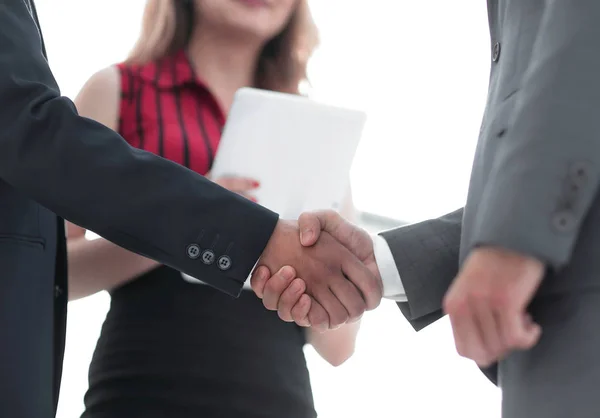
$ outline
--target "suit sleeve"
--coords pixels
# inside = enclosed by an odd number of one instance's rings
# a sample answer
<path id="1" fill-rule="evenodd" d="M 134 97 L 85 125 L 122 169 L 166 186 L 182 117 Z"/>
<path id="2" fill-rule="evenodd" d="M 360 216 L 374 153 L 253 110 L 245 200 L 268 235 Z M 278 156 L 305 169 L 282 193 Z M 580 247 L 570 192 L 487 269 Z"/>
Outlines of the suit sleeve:
<path id="1" fill-rule="evenodd" d="M 267 243 L 278 219 L 277 215 L 216 185 L 182 166 L 131 147 L 115 132 L 91 120 L 78 116 L 71 101 L 61 95 L 42 52 L 41 34 L 23 0 L 2 0 L 0 8 L 0 178 L 15 188 L 66 219 L 91 230 L 125 248 L 151 258 L 188 274 L 232 295 L 237 295 Z M 201 254 L 207 249 L 216 254 L 211 264 L 203 262 Z M 225 257 L 225 263 L 218 263 L 219 257 Z"/>
<path id="2" fill-rule="evenodd" d="M 415 329 L 419 330 L 438 320 L 443 316 L 442 307 L 443 298 L 457 274 L 459 265 L 459 255 L 463 208 L 442 217 L 394 229 L 379 234 L 387 241 L 395 261 L 408 301 L 398 303 L 400 310 Z"/>
<path id="3" fill-rule="evenodd" d="M 474 232 L 474 245 L 491 245 L 506 248 L 536 257 L 557 270 L 569 263 L 582 224 L 596 196 L 600 175 L 600 84 L 598 80 L 600 69 L 599 41 L 600 37 L 600 2 L 596 0 L 547 1 L 527 71 L 522 82 L 512 120 L 503 135 L 498 138 L 498 152 L 478 210 Z"/>

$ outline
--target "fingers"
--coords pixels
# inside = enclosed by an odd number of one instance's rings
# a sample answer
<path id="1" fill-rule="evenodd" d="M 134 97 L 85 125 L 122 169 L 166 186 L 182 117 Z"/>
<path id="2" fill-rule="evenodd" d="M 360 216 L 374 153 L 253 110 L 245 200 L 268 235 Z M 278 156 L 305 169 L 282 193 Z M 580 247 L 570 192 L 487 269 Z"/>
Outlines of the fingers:
<path id="1" fill-rule="evenodd" d="M 255 196 L 245 193 L 239 192 L 237 192 L 235 193 L 243 197 L 244 197 L 249 200 L 256 203 L 258 202 L 257 198 Z"/>
<path id="2" fill-rule="evenodd" d="M 260 187 L 259 182 L 253 179 L 244 177 L 230 176 L 225 176 L 214 180 L 214 182 L 227 189 L 234 192 L 242 194 Z"/>
<path id="3" fill-rule="evenodd" d="M 304 281 L 295 277 L 296 273 L 292 267 L 285 266 L 274 275 L 266 280 L 262 293 L 263 303 L 266 308 L 273 311 L 277 310 L 280 318 L 289 322 L 294 321 L 300 326 L 307 327 L 311 325 L 321 330 L 326 330 L 332 327 L 337 327 L 346 322 L 348 315 L 343 307 L 332 294 L 322 293 L 321 296 L 327 306 L 327 310 L 321 305 L 302 292 L 306 290 Z M 257 294 L 264 278 L 267 274 L 268 269 L 260 269 L 256 275 L 256 279 L 252 278 L 252 286 Z M 330 325 L 330 315 L 333 315 L 332 325 Z"/>
<path id="4" fill-rule="evenodd" d="M 292 309 L 291 313 L 294 321 L 297 325 L 304 327 L 310 327 L 311 323 L 309 319 L 309 314 L 311 307 L 312 303 L 312 299 L 306 294 L 302 294 L 298 302 Z"/>
<path id="5" fill-rule="evenodd" d="M 310 310 L 308 314 L 308 318 L 309 322 L 313 328 L 319 331 L 323 332 L 329 329 L 329 316 L 327 312 L 320 303 L 317 302 L 314 298 L 310 298 L 311 303 Z"/>
<path id="6" fill-rule="evenodd" d="M 282 294 L 289 286 L 296 276 L 295 270 L 289 266 L 284 266 L 265 283 L 263 294 L 263 303 L 266 308 L 273 311 L 278 309 L 278 305 Z"/>
<path id="7" fill-rule="evenodd" d="M 541 327 L 537 324 L 534 323 L 530 315 L 525 313 L 517 313 L 510 315 L 504 315 L 500 317 L 500 325 L 504 339 L 504 344 L 508 347 L 525 350 L 534 346 L 538 341 L 541 335 Z"/>
<path id="8" fill-rule="evenodd" d="M 258 297 L 262 299 L 264 294 L 264 288 L 267 282 L 271 276 L 270 270 L 265 266 L 256 267 L 251 276 L 251 286 L 253 290 Z"/>
<path id="9" fill-rule="evenodd" d="M 320 265 L 321 271 L 311 274 L 302 274 L 307 284 L 307 291 L 326 311 L 329 317 L 329 328 L 336 328 L 350 321 L 356 321 L 364 312 L 368 308 L 373 309 L 380 303 L 382 291 L 375 275 L 346 248 L 328 233 L 324 233 L 319 240 L 318 244 L 306 250 L 308 254 L 313 253 L 321 260 L 316 265 Z M 348 282 L 347 276 L 352 278 L 352 282 Z M 366 296 L 361 295 L 364 290 Z"/>
<path id="10" fill-rule="evenodd" d="M 308 316 L 311 306 L 312 301 L 310 297 L 304 293 L 306 289 L 306 284 L 302 279 L 298 278 L 293 279 L 287 288 L 284 288 L 286 281 L 292 276 L 296 274 L 292 267 L 284 267 L 272 277 L 268 268 L 264 266 L 258 266 L 253 273 L 251 279 L 251 285 L 253 290 L 259 298 L 263 298 L 265 287 L 269 283 L 266 300 L 265 307 L 273 309 L 276 300 L 278 314 L 281 319 L 287 322 L 295 322 L 298 326 L 307 327 L 311 326 Z M 321 320 L 328 323 L 328 318 L 325 312 L 325 320 Z M 277 296 L 283 287 L 284 289 L 280 296 Z M 273 283 L 268 282 L 272 279 Z M 321 314 L 326 311 L 322 310 Z"/>
<path id="11" fill-rule="evenodd" d="M 340 300 L 345 300 L 346 302 L 344 306 L 348 314 L 348 322 L 355 322 L 361 318 L 365 310 L 367 310 L 367 306 L 363 298 L 352 298 L 346 299 L 344 295 L 355 294 L 360 291 L 355 287 L 353 283 L 348 280 L 339 280 L 332 283 L 330 287 L 331 292 Z"/>
<path id="12" fill-rule="evenodd" d="M 472 359 L 481 367 L 487 367 L 515 350 L 523 350 L 532 348 L 538 341 L 541 335 L 541 327 L 533 322 L 530 316 L 517 304 L 510 301 L 502 302 L 503 299 L 472 295 L 468 298 L 459 296 L 460 290 L 452 288 L 444 302 L 444 309 L 450 316 L 457 352 L 462 356 Z"/>
<path id="13" fill-rule="evenodd" d="M 345 306 L 355 302 L 347 302 L 351 299 L 346 294 L 341 300 L 336 297 L 329 288 L 324 286 L 315 289 L 313 296 L 314 298 L 325 310 L 329 319 L 327 328 L 331 329 L 335 329 L 346 323 L 349 318 L 349 314 Z M 352 291 L 355 295 L 353 299 L 360 300 L 360 294 L 356 291 Z M 309 317 L 311 323 L 314 325 L 313 319 Z"/>
<path id="14" fill-rule="evenodd" d="M 366 310 L 372 310 L 378 307 L 381 301 L 383 293 L 382 283 L 380 279 L 373 274 L 366 266 L 355 257 L 348 253 L 349 256 L 345 257 L 342 261 L 342 270 L 344 274 L 350 281 L 361 293 L 366 306 Z M 353 307 L 349 305 L 352 302 L 348 299 L 343 299 L 348 301 L 348 304 L 344 303 L 349 312 Z M 342 297 L 342 293 L 339 297 Z"/>
<path id="15" fill-rule="evenodd" d="M 527 338 L 524 338 L 523 343 L 520 348 L 525 350 L 530 349 L 536 345 L 539 341 L 541 337 L 542 333 L 542 329 L 540 325 L 534 322 L 530 315 L 526 314 L 522 316 L 524 325 L 523 325 L 527 335 Z"/>
<path id="16" fill-rule="evenodd" d="M 300 232 L 300 239 L 303 246 L 311 246 L 315 244 L 320 234 L 321 230 L 325 230 L 335 236 L 334 231 L 337 231 L 338 227 L 346 221 L 336 212 L 331 210 L 327 210 L 325 211 L 321 211 L 305 212 L 299 217 L 298 221 Z"/>
<path id="17" fill-rule="evenodd" d="M 452 324 L 457 350 L 461 355 L 473 359 L 481 366 L 487 366 L 515 350 L 529 349 L 537 343 L 541 335 L 541 329 L 525 311 L 543 279 L 545 269 L 543 263 L 529 257 L 502 249 L 482 247 L 472 251 L 465 262 L 444 300 L 444 308 L 449 315 Z"/>
<path id="18" fill-rule="evenodd" d="M 472 359 L 479 365 L 489 362 L 487 353 L 484 347 L 483 340 L 480 334 L 480 330 L 475 321 L 469 305 L 464 301 L 458 301 L 450 297 L 444 304 L 445 309 L 449 316 L 451 322 L 456 348 L 459 355 Z"/>
<path id="19" fill-rule="evenodd" d="M 473 344 L 480 344 L 480 347 L 474 347 L 479 354 L 476 362 L 483 367 L 487 367 L 504 354 L 506 348 L 499 324 L 499 319 L 497 314 L 490 307 L 480 300 L 474 300 L 471 306 L 472 318 L 476 331 L 479 336 L 478 340 Z"/>
<path id="20" fill-rule="evenodd" d="M 277 309 L 279 317 L 286 322 L 295 322 L 292 314 L 292 310 L 306 290 L 305 282 L 301 278 L 296 278 L 291 283 L 283 292 L 278 300 Z"/>

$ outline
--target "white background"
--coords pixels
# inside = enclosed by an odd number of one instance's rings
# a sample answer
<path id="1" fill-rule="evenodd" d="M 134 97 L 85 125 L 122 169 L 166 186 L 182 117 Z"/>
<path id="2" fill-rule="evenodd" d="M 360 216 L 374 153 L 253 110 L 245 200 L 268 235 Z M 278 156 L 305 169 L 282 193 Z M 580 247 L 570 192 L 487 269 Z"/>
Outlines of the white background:
<path id="1" fill-rule="evenodd" d="M 355 202 L 359 209 L 406 221 L 416 221 L 448 212 L 462 205 L 465 199 L 473 153 L 486 94 L 490 55 L 485 2 L 436 0 L 311 0 L 313 12 L 321 31 L 322 44 L 310 67 L 314 98 L 366 110 L 370 119 L 352 173 Z M 500 394 L 470 362 L 456 356 L 448 321 L 442 320 L 416 335 L 392 303 L 384 303 L 378 310 L 365 317 L 355 356 L 340 368 L 332 369 L 307 348 L 317 410 L 322 418 L 355 417 L 499 417 Z M 88 77 L 99 69 L 123 59 L 137 36 L 144 0 L 37 0 L 39 12 L 52 68 L 64 94 L 73 98 Z M 104 294 L 70 304 L 68 336 L 59 418 L 76 418 L 83 409 L 82 399 L 87 386 L 87 368 L 108 304 L 108 296 Z"/>

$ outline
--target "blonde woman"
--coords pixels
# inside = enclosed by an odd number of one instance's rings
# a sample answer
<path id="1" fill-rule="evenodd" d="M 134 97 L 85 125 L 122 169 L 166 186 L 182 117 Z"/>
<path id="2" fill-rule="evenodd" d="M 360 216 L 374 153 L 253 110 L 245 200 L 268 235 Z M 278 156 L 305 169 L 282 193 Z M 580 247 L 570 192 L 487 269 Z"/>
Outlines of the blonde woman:
<path id="1" fill-rule="evenodd" d="M 104 324 L 89 372 L 89 389 L 85 397 L 85 418 L 222 417 L 306 418 L 316 416 L 303 349 L 308 341 L 332 365 L 342 364 L 353 353 L 358 324 L 350 324 L 330 333 L 321 334 L 281 321 L 274 312 L 266 311 L 249 287 L 237 301 L 201 283 L 186 282 L 178 272 L 120 248 L 102 239 L 87 241 L 84 229 L 68 224 L 69 290 L 71 299 L 81 298 L 102 290 L 109 290 L 112 296 L 111 307 Z M 133 146 L 158 154 L 202 174 L 208 173 L 219 143 L 220 134 L 236 91 L 245 85 L 297 94 L 299 84 L 306 78 L 306 63 L 318 38 L 305 0 L 149 0 L 146 6 L 141 35 L 126 62 L 101 70 L 87 82 L 76 100 L 79 112 L 116 130 Z M 250 199 L 259 182 L 247 178 L 220 178 L 213 181 Z M 166 206 L 165 217 L 172 216 Z"/>

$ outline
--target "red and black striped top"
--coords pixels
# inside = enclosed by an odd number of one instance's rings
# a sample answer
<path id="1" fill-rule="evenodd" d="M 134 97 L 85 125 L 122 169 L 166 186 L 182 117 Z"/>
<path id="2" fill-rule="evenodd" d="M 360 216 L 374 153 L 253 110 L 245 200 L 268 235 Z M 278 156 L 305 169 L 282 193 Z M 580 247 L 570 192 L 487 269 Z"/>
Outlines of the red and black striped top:
<path id="1" fill-rule="evenodd" d="M 204 175 L 210 170 L 225 121 L 225 114 L 208 88 L 195 73 L 185 52 L 181 51 L 172 56 L 143 65 L 117 64 L 121 77 L 121 100 L 120 104 L 119 133 L 130 145 L 148 151 L 185 166 L 196 172 Z"/>

